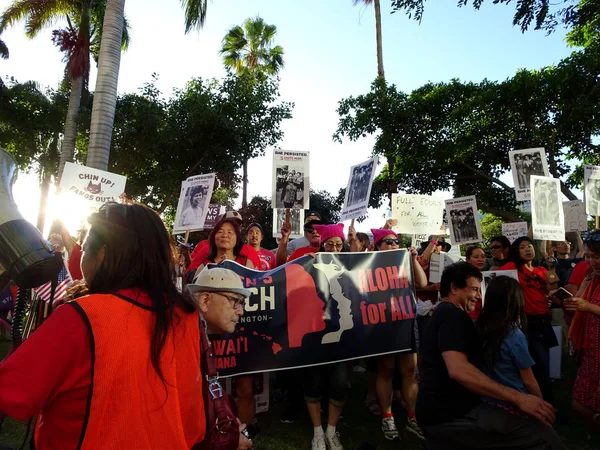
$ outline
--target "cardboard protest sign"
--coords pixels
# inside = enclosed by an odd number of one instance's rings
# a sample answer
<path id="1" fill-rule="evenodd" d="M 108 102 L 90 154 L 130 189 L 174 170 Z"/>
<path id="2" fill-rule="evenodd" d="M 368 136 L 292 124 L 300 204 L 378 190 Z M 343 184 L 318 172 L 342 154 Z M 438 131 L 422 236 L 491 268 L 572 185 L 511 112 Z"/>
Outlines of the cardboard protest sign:
<path id="1" fill-rule="evenodd" d="M 485 302 L 485 295 L 487 287 L 491 280 L 497 277 L 502 276 L 506 276 L 514 279 L 519 282 L 517 270 L 496 270 L 494 271 L 482 271 L 483 280 L 481 286 L 482 304 L 486 303 Z"/>
<path id="2" fill-rule="evenodd" d="M 341 212 L 341 221 L 344 221 L 365 215 L 367 211 L 373 181 L 378 161 L 378 157 L 374 157 L 360 164 L 351 167 L 350 174 L 345 196 L 344 205 Z"/>
<path id="3" fill-rule="evenodd" d="M 523 236 L 527 236 L 528 232 L 528 222 L 514 222 L 512 223 L 502 223 L 502 235 L 506 236 L 512 244 L 516 239 Z"/>
<path id="4" fill-rule="evenodd" d="M 481 242 L 482 237 L 478 212 L 475 195 L 456 199 L 446 200 L 445 204 L 449 221 L 450 233 L 452 244 L 465 244 Z"/>
<path id="5" fill-rule="evenodd" d="M 600 166 L 586 165 L 584 169 L 584 189 L 585 209 L 587 214 L 594 216 L 600 216 Z"/>
<path id="6" fill-rule="evenodd" d="M 430 272 L 429 281 L 432 283 L 437 283 L 441 281 L 441 276 L 445 268 L 450 265 L 454 263 L 459 261 L 463 261 L 462 257 L 443 252 L 438 253 L 440 254 L 432 253 L 430 259 Z"/>
<path id="7" fill-rule="evenodd" d="M 290 218 L 291 232 L 289 237 L 292 239 L 300 238 L 304 236 L 304 232 L 303 228 L 304 222 L 304 210 L 300 209 L 290 209 Z M 285 219 L 286 209 L 284 208 L 273 209 L 273 226 L 272 233 L 273 237 L 281 237 L 281 228 Z"/>
<path id="8" fill-rule="evenodd" d="M 399 194 L 392 194 L 392 218 L 397 220 L 397 224 L 392 229 L 398 233 L 411 234 L 416 234 L 439 235 L 442 226 L 443 204 L 443 200 L 436 197 L 423 195 L 405 194 L 397 193 Z"/>
<path id="9" fill-rule="evenodd" d="M 531 181 L 530 178 L 532 175 L 544 177 L 550 177 L 544 147 L 535 148 L 520 150 L 514 150 L 509 152 L 509 156 L 514 183 L 516 197 L 518 201 L 528 200 L 531 198 L 530 185 Z"/>
<path id="10" fill-rule="evenodd" d="M 533 239 L 561 241 L 565 240 L 565 233 L 564 214 L 561 200 L 560 180 L 553 178 L 545 177 L 531 176 L 531 183 L 532 213 L 532 221 Z"/>
<path id="11" fill-rule="evenodd" d="M 586 215 L 583 201 L 579 200 L 574 200 L 572 201 L 563 202 L 563 207 L 565 227 L 565 232 L 580 231 L 587 231 L 587 215 Z"/>
<path id="12" fill-rule="evenodd" d="M 310 189 L 309 180 L 309 152 L 301 151 L 274 150 L 273 155 L 273 173 L 272 204 L 272 208 L 309 209 L 309 193 Z"/>
<path id="13" fill-rule="evenodd" d="M 213 191 L 215 179 L 215 174 L 211 173 L 189 177 L 182 184 L 173 230 L 174 234 L 181 233 L 188 231 L 195 231 L 204 229 L 205 221 L 208 211 L 208 206 Z"/>
<path id="14" fill-rule="evenodd" d="M 209 229 L 213 229 L 216 223 L 218 218 L 226 212 L 226 206 L 222 205 L 214 204 L 208 204 L 208 210 L 203 229 L 207 230 Z"/>
<path id="15" fill-rule="evenodd" d="M 117 202 L 125 190 L 126 177 L 124 176 L 92 168 L 85 166 L 67 162 L 60 182 L 60 189 L 62 193 L 72 194 L 88 200 L 92 206 L 99 207 L 103 204 L 109 201 Z"/>
<path id="16" fill-rule="evenodd" d="M 314 366 L 378 355 L 389 354 L 410 350 L 414 331 L 412 324 L 416 314 L 416 303 L 409 251 L 405 250 L 356 253 L 317 253 L 315 257 L 306 256 L 267 272 L 252 270 L 232 261 L 225 261 L 222 266 L 235 271 L 252 294 L 246 302 L 245 309 L 234 334 L 214 336 L 211 340 L 220 376 L 228 376 Z"/>
<path id="17" fill-rule="evenodd" d="M 422 243 L 428 241 L 428 234 L 413 234 L 412 236 L 411 243 L 411 247 L 418 249 L 420 248 Z"/>

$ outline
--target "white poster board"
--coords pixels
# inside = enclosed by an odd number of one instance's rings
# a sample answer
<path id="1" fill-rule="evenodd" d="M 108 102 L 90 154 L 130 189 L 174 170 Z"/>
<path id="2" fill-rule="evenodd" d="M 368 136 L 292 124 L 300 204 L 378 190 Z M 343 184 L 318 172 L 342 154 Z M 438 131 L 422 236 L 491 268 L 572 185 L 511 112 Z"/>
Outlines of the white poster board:
<path id="1" fill-rule="evenodd" d="M 502 235 L 508 238 L 511 244 L 518 238 L 523 236 L 527 236 L 528 232 L 528 222 L 514 222 L 512 223 L 502 223 Z"/>
<path id="2" fill-rule="evenodd" d="M 378 161 L 377 156 L 359 164 L 351 167 L 348 184 L 346 190 L 344 204 L 341 213 L 341 222 L 365 215 L 367 211 L 373 181 Z"/>
<path id="3" fill-rule="evenodd" d="M 458 256 L 453 255 L 443 252 L 438 253 L 440 254 L 432 253 L 430 259 L 430 272 L 429 281 L 432 283 L 437 283 L 441 281 L 441 276 L 445 268 L 450 265 L 454 263 L 459 261 L 463 261 L 463 258 Z"/>
<path id="4" fill-rule="evenodd" d="M 413 234 L 412 236 L 411 243 L 411 247 L 415 247 L 418 251 L 420 247 L 423 242 L 427 242 L 428 240 L 428 234 Z"/>
<path id="5" fill-rule="evenodd" d="M 564 214 L 561 200 L 560 180 L 548 177 L 531 176 L 531 183 L 532 213 L 532 221 L 533 239 L 544 240 L 565 241 L 565 233 Z"/>
<path id="6" fill-rule="evenodd" d="M 127 177 L 93 168 L 68 162 L 65 165 L 62 177 L 60 183 L 60 189 L 62 194 L 72 194 L 88 200 L 92 207 L 99 207 L 108 201 L 117 202 L 125 190 Z"/>
<path id="7" fill-rule="evenodd" d="M 292 239 L 304 237 L 304 210 L 300 209 L 290 209 L 290 218 L 291 232 L 289 238 Z M 272 233 L 273 237 L 281 237 L 281 228 L 285 219 L 286 208 L 275 208 L 273 211 L 273 226 Z"/>
<path id="8" fill-rule="evenodd" d="M 509 158 L 514 182 L 516 198 L 519 202 L 531 199 L 530 183 L 531 185 L 530 176 L 550 177 L 544 147 L 539 148 L 535 148 L 520 150 L 516 150 L 509 152 Z"/>
<path id="9" fill-rule="evenodd" d="M 423 195 L 405 194 L 392 194 L 392 218 L 397 220 L 397 224 L 392 229 L 398 233 L 409 234 L 416 234 L 439 235 L 442 226 L 443 204 L 443 200 L 436 197 Z"/>
<path id="10" fill-rule="evenodd" d="M 592 216 L 600 216 L 600 166 L 585 165 L 584 170 L 584 191 L 585 207 L 586 213 Z"/>
<path id="11" fill-rule="evenodd" d="M 204 229 L 205 220 L 208 213 L 208 207 L 213 191 L 215 179 L 215 174 L 211 173 L 189 177 L 182 184 L 173 230 L 174 234 L 182 233 L 188 231 L 195 231 Z"/>
<path id="12" fill-rule="evenodd" d="M 482 271 L 483 280 L 481 284 L 482 306 L 485 302 L 485 295 L 487 287 L 491 280 L 497 277 L 502 276 L 506 276 L 514 279 L 519 281 L 518 274 L 517 270 L 496 270 L 492 271 Z"/>
<path id="13" fill-rule="evenodd" d="M 273 150 L 273 174 L 272 197 L 272 208 L 309 209 L 309 193 L 310 189 L 309 180 L 309 152 L 303 151 Z"/>
<path id="14" fill-rule="evenodd" d="M 582 231 L 587 231 L 587 218 L 583 201 L 579 200 L 575 200 L 571 201 L 563 202 L 563 207 L 565 227 L 565 232 Z"/>
<path id="15" fill-rule="evenodd" d="M 475 243 L 482 241 L 482 237 L 476 200 L 475 196 L 464 197 L 445 201 L 445 205 L 447 213 L 450 230 L 451 241 L 453 245 Z"/>

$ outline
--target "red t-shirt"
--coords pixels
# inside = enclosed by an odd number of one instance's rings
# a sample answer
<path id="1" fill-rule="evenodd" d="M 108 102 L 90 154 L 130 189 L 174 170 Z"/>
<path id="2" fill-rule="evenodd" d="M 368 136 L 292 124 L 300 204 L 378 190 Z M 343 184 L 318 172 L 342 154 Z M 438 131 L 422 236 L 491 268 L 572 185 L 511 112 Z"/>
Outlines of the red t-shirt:
<path id="1" fill-rule="evenodd" d="M 539 315 L 548 313 L 546 293 L 546 285 L 547 281 L 546 274 L 547 270 L 540 266 L 533 267 L 531 271 L 523 265 L 518 272 L 518 278 L 524 293 L 525 301 L 525 313 L 531 315 Z M 517 270 L 515 263 L 509 262 L 500 268 L 500 270 Z"/>
<path id="2" fill-rule="evenodd" d="M 585 261 L 580 261 L 574 268 L 568 281 L 568 284 L 573 284 L 579 287 L 581 286 L 583 282 L 589 271 L 589 264 Z"/>
<path id="3" fill-rule="evenodd" d="M 79 280 L 83 280 L 83 275 L 81 269 L 81 260 L 83 252 L 79 244 L 75 244 L 73 250 L 69 256 L 68 265 L 68 269 L 70 273 L 72 278 L 74 281 Z"/>
<path id="4" fill-rule="evenodd" d="M 306 246 L 308 247 L 303 247 L 296 250 L 291 254 L 287 261 L 289 262 L 299 258 L 307 254 L 311 253 L 315 253 L 319 252 L 319 248 L 317 248 L 310 246 Z"/>
<path id="5" fill-rule="evenodd" d="M 481 312 L 482 308 L 482 302 L 481 300 L 476 302 L 474 310 L 468 313 L 469 317 L 474 321 L 476 321 Z"/>
<path id="6" fill-rule="evenodd" d="M 43 412 L 43 420 L 38 423 L 38 429 L 43 427 L 45 436 L 56 436 L 51 442 L 62 442 L 64 450 L 77 449 L 85 416 L 91 381 L 91 355 L 89 333 L 81 315 L 68 303 L 58 308 L 16 351 L 0 364 L 0 411 L 18 420 L 27 420 L 39 413 Z M 121 294 L 134 299 L 140 303 L 150 306 L 151 302 L 148 296 L 133 289 L 119 291 Z M 38 450 L 51 450 L 39 443 Z"/>
<path id="7" fill-rule="evenodd" d="M 256 269 L 266 271 L 274 269 L 277 266 L 275 254 L 267 249 L 262 248 L 257 252 L 260 259 L 260 266 Z"/>

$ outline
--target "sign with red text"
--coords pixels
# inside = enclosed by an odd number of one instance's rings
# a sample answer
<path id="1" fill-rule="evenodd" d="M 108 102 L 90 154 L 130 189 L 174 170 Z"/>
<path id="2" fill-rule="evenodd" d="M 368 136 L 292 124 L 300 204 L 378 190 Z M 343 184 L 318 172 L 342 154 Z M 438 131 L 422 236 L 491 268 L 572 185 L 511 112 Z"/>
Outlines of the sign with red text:
<path id="1" fill-rule="evenodd" d="M 124 176 L 100 170 L 85 166 L 66 162 L 60 184 L 61 193 L 75 195 L 89 201 L 91 206 L 98 207 L 109 201 L 115 202 L 119 201 L 119 197 L 124 193 L 127 178 Z"/>
<path id="2" fill-rule="evenodd" d="M 251 270 L 232 261 L 226 261 L 220 265 L 235 271 L 252 293 L 246 304 L 244 314 L 240 319 L 235 332 L 225 336 L 211 336 L 219 374 L 227 376 L 312 366 L 410 350 L 413 336 L 416 307 L 409 253 L 405 250 L 357 253 L 317 253 L 316 257 L 306 256 L 270 271 L 263 272 Z"/>

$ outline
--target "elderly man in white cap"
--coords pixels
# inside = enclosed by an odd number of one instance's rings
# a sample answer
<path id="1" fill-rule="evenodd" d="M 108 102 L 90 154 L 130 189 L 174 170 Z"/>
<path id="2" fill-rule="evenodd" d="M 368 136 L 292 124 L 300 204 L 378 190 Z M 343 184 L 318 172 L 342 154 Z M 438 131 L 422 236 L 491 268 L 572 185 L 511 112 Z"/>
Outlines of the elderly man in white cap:
<path id="1" fill-rule="evenodd" d="M 208 334 L 216 334 L 233 333 L 240 317 L 244 314 L 244 307 L 247 299 L 250 295 L 250 291 L 244 288 L 242 281 L 236 273 L 228 269 L 217 267 L 213 268 L 205 267 L 196 278 L 193 284 L 188 284 L 187 288 L 195 299 L 200 313 L 206 322 Z M 238 450 L 243 450 L 252 448 L 252 442 L 244 432 L 246 425 L 240 425 L 240 438 Z"/>

